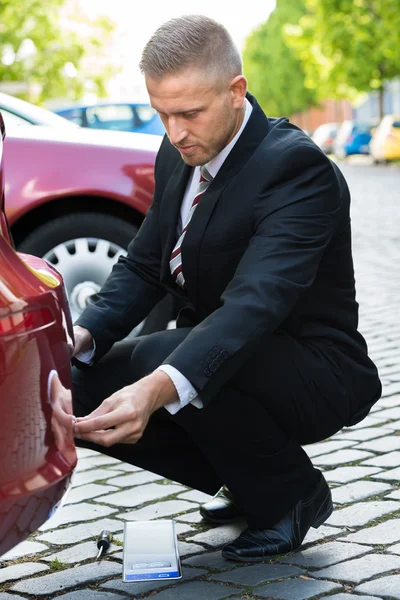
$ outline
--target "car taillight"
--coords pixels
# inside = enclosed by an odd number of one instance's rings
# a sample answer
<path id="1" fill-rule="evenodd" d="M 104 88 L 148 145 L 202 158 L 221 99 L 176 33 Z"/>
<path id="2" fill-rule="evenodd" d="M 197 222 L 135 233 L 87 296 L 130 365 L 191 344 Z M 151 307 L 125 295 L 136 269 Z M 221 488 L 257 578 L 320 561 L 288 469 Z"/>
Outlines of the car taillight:
<path id="1" fill-rule="evenodd" d="M 39 308 L 34 308 L 2 315 L 2 311 L 0 308 L 0 337 L 22 335 L 46 328 L 52 325 L 55 321 L 53 314 L 50 308 L 46 307 L 41 307 Z"/>

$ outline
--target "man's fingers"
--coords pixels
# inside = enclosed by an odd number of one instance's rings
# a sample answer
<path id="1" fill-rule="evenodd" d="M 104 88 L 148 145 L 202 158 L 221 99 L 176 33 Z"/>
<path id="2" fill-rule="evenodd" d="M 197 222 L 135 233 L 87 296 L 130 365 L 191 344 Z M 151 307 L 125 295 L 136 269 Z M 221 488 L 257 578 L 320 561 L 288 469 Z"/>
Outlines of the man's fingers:
<path id="1" fill-rule="evenodd" d="M 88 433 L 84 433 L 79 435 L 79 439 L 95 443 L 105 447 L 111 446 L 117 443 L 129 443 L 134 444 L 141 438 L 142 434 L 138 432 L 138 435 L 131 434 L 127 437 L 125 437 L 126 433 L 122 428 L 116 428 L 118 429 L 103 431 L 96 431 Z"/>
<path id="2" fill-rule="evenodd" d="M 128 419 L 132 422 L 132 415 L 127 416 L 126 408 L 121 406 L 105 414 L 97 416 L 93 416 L 90 418 L 84 418 L 84 420 L 77 420 L 75 427 L 79 434 L 108 429 L 126 423 Z"/>

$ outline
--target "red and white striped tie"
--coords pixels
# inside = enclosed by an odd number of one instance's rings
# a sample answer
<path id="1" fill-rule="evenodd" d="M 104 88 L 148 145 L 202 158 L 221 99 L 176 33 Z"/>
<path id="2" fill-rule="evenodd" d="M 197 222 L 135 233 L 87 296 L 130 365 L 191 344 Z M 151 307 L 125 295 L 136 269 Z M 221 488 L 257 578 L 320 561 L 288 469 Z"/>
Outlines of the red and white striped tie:
<path id="1" fill-rule="evenodd" d="M 185 280 L 182 270 L 182 266 L 181 245 L 193 214 L 198 204 L 211 182 L 213 178 L 207 170 L 205 166 L 200 166 L 200 179 L 199 186 L 193 200 L 192 204 L 185 227 L 183 229 L 171 254 L 170 265 L 171 274 L 176 281 L 178 285 L 184 288 Z"/>

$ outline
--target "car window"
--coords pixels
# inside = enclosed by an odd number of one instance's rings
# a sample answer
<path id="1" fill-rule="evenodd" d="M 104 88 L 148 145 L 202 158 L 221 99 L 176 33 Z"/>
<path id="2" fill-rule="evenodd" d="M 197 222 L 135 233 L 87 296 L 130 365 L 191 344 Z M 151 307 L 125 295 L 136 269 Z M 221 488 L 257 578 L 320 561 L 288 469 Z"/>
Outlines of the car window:
<path id="1" fill-rule="evenodd" d="M 107 105 L 87 108 L 86 115 L 88 127 L 96 129 L 106 129 L 123 131 L 133 129 L 134 123 L 134 117 L 132 109 L 130 105 L 111 105 Z"/>
<path id="2" fill-rule="evenodd" d="M 154 117 L 156 114 L 156 112 L 151 106 L 139 105 L 135 107 L 138 120 L 140 126 L 141 125 L 150 122 Z"/>
<path id="3" fill-rule="evenodd" d="M 19 125 L 23 125 L 32 124 L 31 122 L 13 113 L 8 111 L 3 108 L 1 108 L 1 112 L 3 116 L 6 127 L 7 128 L 10 126 Z"/>
<path id="4" fill-rule="evenodd" d="M 82 121 L 83 121 L 83 109 L 79 109 L 75 108 L 77 109 L 72 109 L 63 111 L 59 114 L 63 117 L 76 124 L 81 126 L 83 125 Z"/>

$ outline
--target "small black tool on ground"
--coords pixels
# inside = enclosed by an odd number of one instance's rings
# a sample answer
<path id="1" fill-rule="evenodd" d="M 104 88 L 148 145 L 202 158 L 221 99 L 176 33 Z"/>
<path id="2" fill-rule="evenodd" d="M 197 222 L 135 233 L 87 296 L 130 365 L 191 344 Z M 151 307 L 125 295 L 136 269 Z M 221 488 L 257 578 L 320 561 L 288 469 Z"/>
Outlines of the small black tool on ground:
<path id="1" fill-rule="evenodd" d="M 103 530 L 100 535 L 97 541 L 97 546 L 99 549 L 96 559 L 99 559 L 102 555 L 102 554 L 106 552 L 110 546 L 112 540 L 112 536 L 109 530 Z"/>

